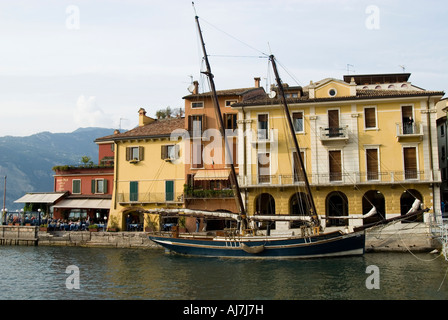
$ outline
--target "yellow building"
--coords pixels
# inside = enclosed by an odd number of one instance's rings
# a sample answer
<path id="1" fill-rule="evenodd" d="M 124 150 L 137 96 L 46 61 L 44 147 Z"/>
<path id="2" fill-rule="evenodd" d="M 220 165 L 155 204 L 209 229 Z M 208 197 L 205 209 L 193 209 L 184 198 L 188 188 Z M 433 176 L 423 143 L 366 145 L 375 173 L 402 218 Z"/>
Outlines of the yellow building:
<path id="1" fill-rule="evenodd" d="M 438 161 L 435 105 L 443 96 L 444 92 L 424 90 L 409 83 L 410 74 L 397 74 L 352 75 L 344 76 L 344 80 L 326 79 L 301 87 L 286 87 L 285 91 L 294 126 L 318 213 L 325 227 L 351 227 L 382 218 L 389 218 L 405 214 L 410 208 L 416 198 L 422 201 L 425 207 L 440 209 L 440 193 L 438 189 L 441 179 Z M 302 214 L 310 211 L 301 172 L 294 172 L 293 157 L 294 149 L 276 87 L 272 87 L 272 92 L 264 97 L 231 105 L 238 111 L 239 141 L 238 149 L 240 186 L 244 189 L 247 214 Z M 369 212 L 374 205 L 378 214 L 369 219 L 328 219 L 336 216 L 353 217 Z M 276 229 L 287 229 L 291 228 L 290 222 L 277 222 Z"/>
<path id="2" fill-rule="evenodd" d="M 183 193 L 185 174 L 184 162 L 180 159 L 182 152 L 181 148 L 182 140 L 170 139 L 173 132 L 184 129 L 185 118 L 178 118 L 154 119 L 146 116 L 145 109 L 139 109 L 139 126 L 124 133 L 118 133 L 101 139 L 114 141 L 115 159 L 115 165 L 113 193 L 108 225 L 108 229 L 127 230 L 142 230 L 149 228 L 159 227 L 159 220 L 158 215 L 149 215 L 145 210 L 160 208 L 179 208 L 184 206 Z"/>

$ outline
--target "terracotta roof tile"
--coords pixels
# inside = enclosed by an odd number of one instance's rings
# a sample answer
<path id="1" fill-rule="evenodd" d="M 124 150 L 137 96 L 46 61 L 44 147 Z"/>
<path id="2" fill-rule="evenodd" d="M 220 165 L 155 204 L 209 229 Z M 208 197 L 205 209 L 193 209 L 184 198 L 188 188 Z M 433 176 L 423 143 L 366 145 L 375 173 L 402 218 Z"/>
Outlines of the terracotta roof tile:
<path id="1" fill-rule="evenodd" d="M 179 118 L 172 118 L 156 120 L 154 122 L 141 126 L 135 128 L 125 132 L 117 134 L 107 136 L 96 139 L 95 141 L 121 140 L 125 140 L 133 138 L 156 137 L 165 137 L 170 135 L 174 130 L 179 129 L 185 129 L 185 117 Z"/>

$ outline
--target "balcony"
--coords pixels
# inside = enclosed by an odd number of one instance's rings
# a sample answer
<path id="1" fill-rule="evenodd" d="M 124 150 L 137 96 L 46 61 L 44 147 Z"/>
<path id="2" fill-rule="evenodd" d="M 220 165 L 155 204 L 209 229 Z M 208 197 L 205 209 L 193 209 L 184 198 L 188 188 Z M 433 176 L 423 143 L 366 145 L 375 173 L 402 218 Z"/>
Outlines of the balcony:
<path id="1" fill-rule="evenodd" d="M 183 203 L 184 194 L 175 192 L 171 193 L 166 193 L 160 192 L 158 193 L 154 192 L 152 193 L 118 193 L 116 201 L 121 204 L 146 204 L 171 203 Z"/>
<path id="2" fill-rule="evenodd" d="M 232 189 L 222 189 L 218 190 L 208 189 L 195 189 L 193 190 L 189 189 L 189 190 L 185 192 L 185 198 L 188 199 L 217 199 L 234 198 L 234 194 Z"/>
<path id="3" fill-rule="evenodd" d="M 439 171 L 435 171 L 433 176 L 431 172 L 411 170 L 405 171 L 391 171 L 374 173 L 360 172 L 344 172 L 336 174 L 325 173 L 319 174 L 307 174 L 310 185 L 315 186 L 340 186 L 380 184 L 395 184 L 418 183 L 433 183 L 440 182 L 441 180 Z M 239 176 L 239 182 L 241 187 L 249 188 L 254 187 L 261 187 L 298 186 L 305 185 L 304 180 L 298 176 L 288 175 L 253 175 L 249 176 Z"/>
<path id="4" fill-rule="evenodd" d="M 396 133 L 397 139 L 398 141 L 409 140 L 409 138 L 417 138 L 421 140 L 423 139 L 423 127 L 422 123 L 418 122 L 413 122 L 411 123 L 396 123 Z"/>
<path id="5" fill-rule="evenodd" d="M 331 142 L 336 142 L 334 141 L 341 142 L 346 142 L 349 140 L 348 131 L 348 127 L 338 127 L 324 128 L 320 127 L 320 133 L 319 138 L 322 143 Z"/>

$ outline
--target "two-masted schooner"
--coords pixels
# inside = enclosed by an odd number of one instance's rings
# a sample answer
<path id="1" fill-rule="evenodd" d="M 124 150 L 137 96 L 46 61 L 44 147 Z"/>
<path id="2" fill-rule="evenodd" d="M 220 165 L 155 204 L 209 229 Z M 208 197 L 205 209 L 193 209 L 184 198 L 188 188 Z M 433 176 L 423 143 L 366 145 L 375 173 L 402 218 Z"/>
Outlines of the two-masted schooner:
<path id="1" fill-rule="evenodd" d="M 212 257 L 253 258 L 304 258 L 359 255 L 365 254 L 365 231 L 361 230 L 356 232 L 346 233 L 339 231 L 328 233 L 322 233 L 318 232 L 292 236 L 256 235 L 246 230 L 251 227 L 249 221 L 260 217 L 253 216 L 247 217 L 233 163 L 230 163 L 230 177 L 236 197 L 237 204 L 239 208 L 239 214 L 227 214 L 238 221 L 239 230 L 235 233 L 218 236 L 209 236 L 193 237 L 183 236 L 178 233 L 173 233 L 168 236 L 155 234 L 149 235 L 150 239 L 170 251 L 181 254 Z M 282 85 L 277 69 L 275 57 L 271 54 L 269 58 L 272 64 L 289 128 L 290 128 L 294 144 L 297 168 L 305 178 L 305 185 L 310 196 L 311 204 L 310 213 L 306 220 L 307 224 L 318 230 L 321 225 L 315 207 L 303 162 L 300 152 Z M 202 46 L 206 69 L 203 73 L 207 75 L 213 95 L 213 100 L 219 127 L 224 129 L 224 125 L 214 82 L 214 77 L 211 70 L 203 38 L 198 16 L 195 16 L 196 22 Z M 277 216 L 269 219 L 303 219 L 302 217 L 284 216 Z M 223 129 L 226 151 L 230 150 Z M 188 209 L 178 209 L 184 214 L 188 214 Z"/>

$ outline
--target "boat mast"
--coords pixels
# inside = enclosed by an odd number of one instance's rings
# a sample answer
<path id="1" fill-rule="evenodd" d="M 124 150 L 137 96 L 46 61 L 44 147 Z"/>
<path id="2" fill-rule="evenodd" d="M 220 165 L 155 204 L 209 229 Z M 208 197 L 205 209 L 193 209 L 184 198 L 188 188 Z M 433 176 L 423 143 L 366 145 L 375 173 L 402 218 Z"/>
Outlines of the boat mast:
<path id="1" fill-rule="evenodd" d="M 295 132 L 286 100 L 283 86 L 280 79 L 277 68 L 274 56 L 270 55 L 269 59 L 272 63 L 273 68 L 280 94 L 285 113 L 285 116 L 287 120 L 291 135 L 293 139 L 294 145 L 296 152 L 295 163 L 295 167 L 297 167 L 297 160 L 300 165 L 300 169 L 304 176 L 305 184 L 308 193 L 311 206 L 311 216 L 314 221 L 318 226 L 320 223 L 317 213 L 314 201 L 306 172 L 298 143 Z"/>
<path id="2" fill-rule="evenodd" d="M 206 71 L 200 72 L 208 76 L 209 81 L 211 89 L 213 93 L 213 100 L 216 113 L 222 133 L 224 137 L 225 142 L 226 154 L 230 155 L 230 148 L 228 144 L 227 138 L 224 127 L 224 124 L 220 108 L 215 86 L 211 69 L 209 62 L 199 22 L 199 18 L 196 14 L 195 18 L 201 42 L 206 67 Z M 246 213 L 241 194 L 234 165 L 233 161 L 234 160 L 230 161 L 231 173 L 231 177 L 233 181 L 234 192 L 236 197 L 238 207 L 239 207 L 240 216 L 242 219 L 244 229 L 247 223 L 246 218 Z"/>

